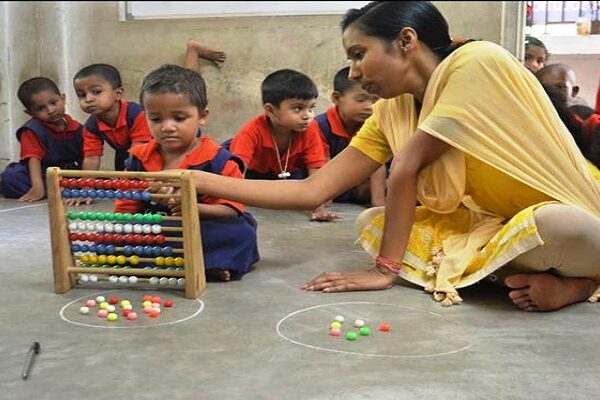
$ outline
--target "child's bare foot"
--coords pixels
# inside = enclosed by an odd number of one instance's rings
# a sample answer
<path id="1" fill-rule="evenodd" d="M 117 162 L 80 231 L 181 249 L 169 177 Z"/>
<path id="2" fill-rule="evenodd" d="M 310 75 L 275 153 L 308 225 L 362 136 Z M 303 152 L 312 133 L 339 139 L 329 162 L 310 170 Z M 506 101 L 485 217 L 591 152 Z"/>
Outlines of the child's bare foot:
<path id="1" fill-rule="evenodd" d="M 197 55 L 197 57 L 205 59 L 212 62 L 220 69 L 226 60 L 226 53 L 221 51 L 210 48 L 201 44 L 197 41 L 190 39 L 187 41 L 188 51 L 191 50 Z"/>
<path id="2" fill-rule="evenodd" d="M 526 311 L 550 311 L 557 310 L 565 306 L 586 300 L 594 293 L 595 285 L 592 280 L 583 278 L 576 278 L 560 277 L 546 273 L 540 274 L 523 274 L 513 275 L 505 279 L 505 284 L 509 287 L 515 289 L 508 294 L 515 305 Z"/>
<path id="3" fill-rule="evenodd" d="M 206 271 L 206 272 L 207 277 L 214 278 L 212 279 L 217 279 L 223 282 L 227 282 L 231 281 L 232 278 L 230 270 L 222 268 L 213 268 L 215 269 L 210 269 Z"/>

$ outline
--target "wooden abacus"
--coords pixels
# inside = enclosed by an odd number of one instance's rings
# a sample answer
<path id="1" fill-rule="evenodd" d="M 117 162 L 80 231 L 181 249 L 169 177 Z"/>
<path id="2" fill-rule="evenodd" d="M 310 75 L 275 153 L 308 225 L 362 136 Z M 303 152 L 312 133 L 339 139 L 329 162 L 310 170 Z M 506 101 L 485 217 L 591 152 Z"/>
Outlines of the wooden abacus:
<path id="1" fill-rule="evenodd" d="M 65 293 L 78 284 L 82 274 L 98 274 L 105 280 L 106 275 L 119 276 L 131 279 L 140 275 L 140 282 L 155 279 L 177 279 L 180 285 L 185 280 L 185 298 L 197 298 L 204 290 L 206 285 L 197 202 L 197 195 L 193 183 L 191 171 L 173 172 L 131 172 L 63 170 L 53 167 L 47 169 L 47 195 L 48 199 L 55 293 Z M 179 270 L 168 269 L 128 268 L 113 267 L 119 257 L 134 265 L 151 262 L 156 259 L 135 256 L 127 257 L 123 255 L 109 259 L 110 255 L 104 257 L 110 260 L 109 267 L 82 265 L 81 256 L 75 256 L 71 243 L 71 237 L 79 235 L 85 241 L 97 242 L 101 238 L 104 242 L 107 236 L 94 233 L 90 235 L 70 232 L 67 211 L 63 201 L 63 196 L 84 198 L 91 197 L 87 188 L 95 187 L 96 183 L 102 188 L 93 194 L 101 198 L 121 198 L 125 194 L 134 195 L 133 199 L 155 200 L 168 197 L 180 196 L 181 216 L 165 216 L 145 214 L 120 214 L 121 219 L 125 216 L 139 219 L 144 216 L 160 220 L 181 222 L 181 228 L 177 226 L 158 228 L 167 232 L 182 232 L 180 237 L 161 237 L 168 242 L 182 242 L 182 249 L 177 248 L 173 251 L 183 254 L 183 258 L 177 257 Z M 167 194 L 151 193 L 145 190 L 129 192 L 118 190 L 105 190 L 109 188 L 116 188 L 120 186 L 134 185 L 138 189 L 153 187 L 168 186 L 181 189 L 175 194 Z M 128 236 L 137 239 L 152 235 L 122 235 L 126 240 Z M 113 245 L 109 249 L 122 252 L 124 248 Z M 118 214 L 102 213 L 113 217 Z M 116 242 L 123 243 L 121 236 Z M 76 186 L 83 190 L 70 189 Z M 109 238 L 119 236 L 110 234 Z"/>

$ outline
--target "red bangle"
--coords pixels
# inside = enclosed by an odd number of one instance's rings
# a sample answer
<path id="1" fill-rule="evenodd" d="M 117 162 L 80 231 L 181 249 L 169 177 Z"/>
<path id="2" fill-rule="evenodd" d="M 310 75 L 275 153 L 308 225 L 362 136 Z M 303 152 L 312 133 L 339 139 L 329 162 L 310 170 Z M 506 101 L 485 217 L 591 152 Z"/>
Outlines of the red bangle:
<path id="1" fill-rule="evenodd" d="M 378 256 L 375 263 L 377 267 L 385 268 L 386 269 L 396 274 L 398 274 L 404 265 L 402 263 L 392 259 L 387 258 L 380 256 Z"/>

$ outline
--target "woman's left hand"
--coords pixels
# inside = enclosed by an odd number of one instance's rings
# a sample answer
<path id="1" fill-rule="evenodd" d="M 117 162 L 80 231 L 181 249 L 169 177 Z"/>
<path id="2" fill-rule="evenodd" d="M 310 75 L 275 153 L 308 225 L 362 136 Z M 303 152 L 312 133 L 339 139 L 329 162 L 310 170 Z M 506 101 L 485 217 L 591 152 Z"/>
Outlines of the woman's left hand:
<path id="1" fill-rule="evenodd" d="M 375 267 L 365 270 L 360 270 L 349 272 L 329 272 L 323 273 L 304 285 L 302 289 L 310 291 L 337 292 L 371 290 L 383 290 L 392 287 L 397 276 L 396 274 L 386 271 L 382 271 Z"/>

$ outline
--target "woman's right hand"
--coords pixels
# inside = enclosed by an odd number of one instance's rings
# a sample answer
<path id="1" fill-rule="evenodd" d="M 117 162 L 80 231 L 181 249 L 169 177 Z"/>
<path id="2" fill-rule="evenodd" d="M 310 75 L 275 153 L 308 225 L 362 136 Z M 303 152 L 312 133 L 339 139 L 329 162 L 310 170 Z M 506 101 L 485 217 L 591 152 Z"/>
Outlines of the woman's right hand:
<path id="1" fill-rule="evenodd" d="M 336 292 L 355 291 L 378 290 L 388 289 L 392 287 L 397 276 L 396 274 L 389 271 L 383 271 L 375 267 L 368 269 L 349 272 L 327 272 L 321 274 L 304 285 L 302 289 L 310 291 Z"/>

